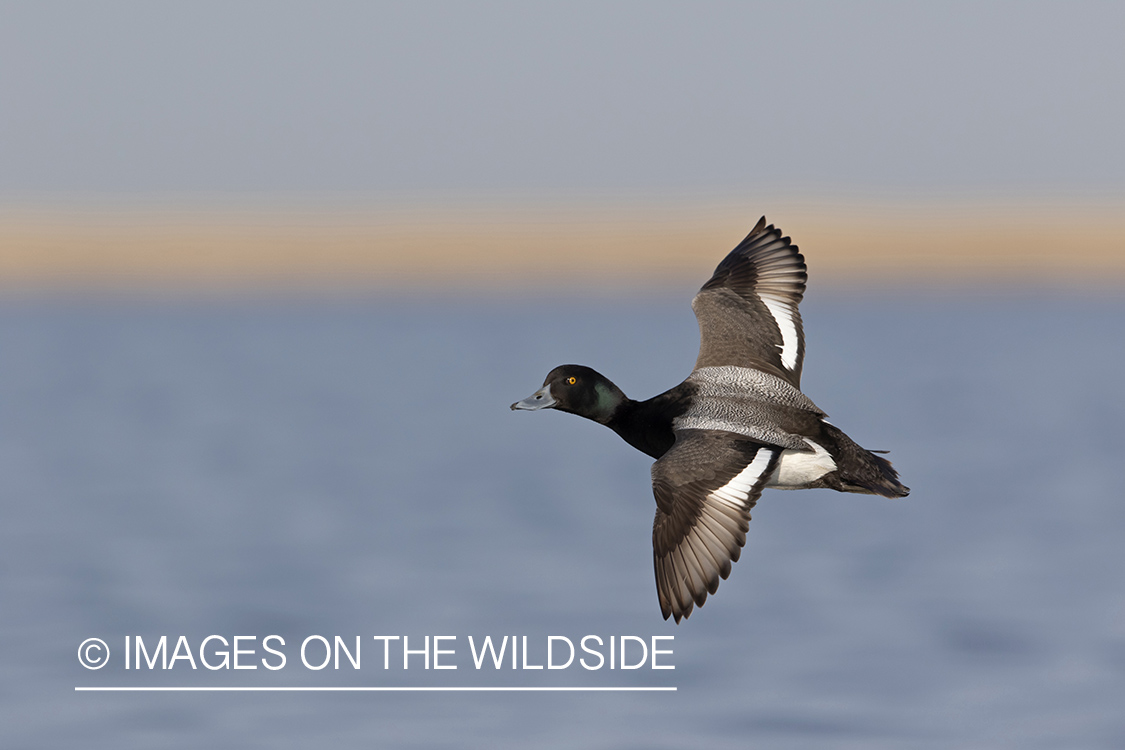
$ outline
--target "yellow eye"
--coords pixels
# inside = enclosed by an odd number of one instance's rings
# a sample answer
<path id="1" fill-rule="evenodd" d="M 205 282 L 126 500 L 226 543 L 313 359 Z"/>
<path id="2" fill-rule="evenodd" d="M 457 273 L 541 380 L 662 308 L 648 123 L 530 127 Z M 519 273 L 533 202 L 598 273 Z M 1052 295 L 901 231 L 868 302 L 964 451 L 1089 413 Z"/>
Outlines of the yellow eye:
<path id="1" fill-rule="evenodd" d="M 577 381 L 576 377 L 572 376 L 567 378 L 567 383 L 570 385 L 575 385 Z"/>

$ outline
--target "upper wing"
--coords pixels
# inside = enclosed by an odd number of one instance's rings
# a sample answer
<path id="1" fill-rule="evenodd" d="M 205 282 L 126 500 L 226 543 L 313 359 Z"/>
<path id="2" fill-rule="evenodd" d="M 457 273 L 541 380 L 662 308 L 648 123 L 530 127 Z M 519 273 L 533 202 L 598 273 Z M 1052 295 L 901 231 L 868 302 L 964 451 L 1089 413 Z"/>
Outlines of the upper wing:
<path id="1" fill-rule="evenodd" d="M 696 368 L 726 365 L 754 368 L 777 375 L 799 388 L 804 352 L 803 330 L 798 308 L 806 286 L 807 274 L 804 259 L 795 245 L 762 217 L 751 233 L 718 265 L 713 275 L 691 302 L 701 330 L 701 346 Z"/>
<path id="2" fill-rule="evenodd" d="M 694 606 L 702 606 L 708 594 L 716 591 L 720 580 L 729 576 L 732 561 L 737 561 L 749 527 L 750 511 L 776 465 L 781 450 L 723 430 L 677 430 L 675 445 L 652 466 L 652 478 L 657 507 L 653 530 L 654 563 L 659 601 L 664 618 L 674 616 L 676 623 L 689 616 Z"/>

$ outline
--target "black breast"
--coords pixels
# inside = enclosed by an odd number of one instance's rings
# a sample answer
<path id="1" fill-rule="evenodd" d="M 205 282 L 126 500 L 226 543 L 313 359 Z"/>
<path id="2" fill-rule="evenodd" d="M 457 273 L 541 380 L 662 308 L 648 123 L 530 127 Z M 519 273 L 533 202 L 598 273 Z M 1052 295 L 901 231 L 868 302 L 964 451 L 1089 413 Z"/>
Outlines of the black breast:
<path id="1" fill-rule="evenodd" d="M 645 401 L 625 401 L 620 405 L 607 425 L 632 446 L 657 460 L 671 448 L 675 441 L 672 425 L 672 420 L 686 412 L 696 389 L 694 385 L 685 382 L 668 391 Z"/>

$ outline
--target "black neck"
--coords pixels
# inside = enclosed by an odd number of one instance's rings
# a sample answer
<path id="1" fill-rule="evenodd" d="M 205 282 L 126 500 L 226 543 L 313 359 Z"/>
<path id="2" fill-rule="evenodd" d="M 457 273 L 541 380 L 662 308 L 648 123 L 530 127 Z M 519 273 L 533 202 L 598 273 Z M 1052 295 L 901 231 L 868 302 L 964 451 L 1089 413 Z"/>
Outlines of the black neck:
<path id="1" fill-rule="evenodd" d="M 649 400 L 639 402 L 626 398 L 616 409 L 606 425 L 616 432 L 631 446 L 652 457 L 658 459 L 671 448 L 675 441 L 671 421 L 686 410 L 690 386 L 683 384 Z"/>

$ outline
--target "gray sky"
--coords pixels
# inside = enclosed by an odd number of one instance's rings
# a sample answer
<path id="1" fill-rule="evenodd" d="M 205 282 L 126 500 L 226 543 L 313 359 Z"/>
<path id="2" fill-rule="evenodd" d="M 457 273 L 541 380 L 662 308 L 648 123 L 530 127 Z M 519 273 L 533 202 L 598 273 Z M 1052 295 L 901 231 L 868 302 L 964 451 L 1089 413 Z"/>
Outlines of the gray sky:
<path id="1" fill-rule="evenodd" d="M 611 191 L 666 194 L 758 190 L 960 190 L 1125 194 L 1125 3 L 665 3 L 313 3 L 36 2 L 0 4 L 0 196 L 70 194 L 447 192 L 457 194 Z"/>

